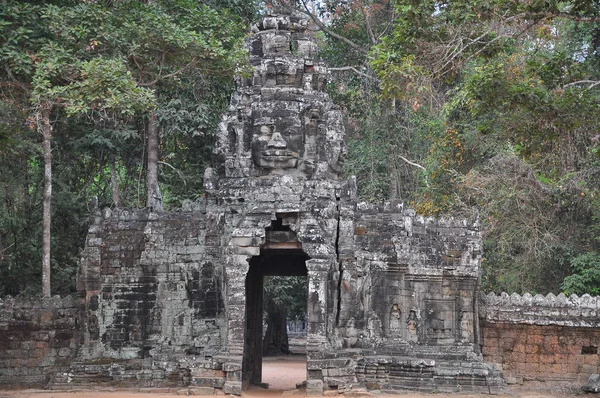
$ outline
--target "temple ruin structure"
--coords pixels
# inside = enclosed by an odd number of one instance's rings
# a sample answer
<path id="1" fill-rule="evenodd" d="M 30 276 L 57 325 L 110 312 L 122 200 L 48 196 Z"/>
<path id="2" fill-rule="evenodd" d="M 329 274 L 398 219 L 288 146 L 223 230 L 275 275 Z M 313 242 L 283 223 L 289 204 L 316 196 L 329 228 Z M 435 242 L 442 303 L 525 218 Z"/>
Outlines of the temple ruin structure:
<path id="1" fill-rule="evenodd" d="M 194 386 L 239 395 L 250 385 L 261 383 L 263 318 L 262 299 L 264 275 L 303 275 L 308 277 L 306 394 L 321 396 L 325 390 L 348 391 L 357 387 L 373 390 L 469 391 L 495 393 L 505 387 L 499 369 L 482 360 L 478 284 L 483 247 L 477 223 L 462 220 L 425 218 L 395 202 L 377 205 L 357 201 L 355 180 L 339 178 L 345 154 L 343 116 L 324 91 L 328 70 L 317 57 L 317 48 L 312 36 L 306 32 L 308 21 L 304 15 L 287 8 L 275 8 L 256 25 L 246 42 L 253 74 L 239 78 L 230 105 L 220 124 L 217 149 L 219 166 L 205 171 L 205 197 L 174 212 L 105 209 L 94 216 L 80 264 L 78 305 L 59 302 L 39 332 L 55 355 L 56 373 L 42 373 L 51 386 L 76 386 L 99 382 L 153 386 Z M 62 346 L 52 347 L 56 334 L 48 331 L 58 324 L 70 334 L 63 332 Z"/>
<path id="2" fill-rule="evenodd" d="M 309 284 L 307 316 L 307 392 L 321 394 L 323 390 L 360 384 L 387 389 L 410 387 L 433 389 L 462 385 L 469 389 L 489 391 L 501 382 L 482 361 L 478 346 L 476 289 L 481 258 L 481 241 L 477 226 L 463 221 L 426 219 L 396 204 L 378 206 L 357 202 L 355 181 L 339 179 L 345 153 L 342 113 L 323 90 L 327 79 L 327 68 L 317 57 L 317 48 L 312 36 L 305 31 L 309 23 L 304 15 L 279 7 L 254 26 L 254 33 L 247 41 L 252 75 L 240 78 L 220 127 L 217 150 L 220 166 L 205 173 L 206 198 L 175 213 L 106 211 L 91 228 L 82 264 L 80 286 L 84 309 L 81 359 L 150 360 L 154 374 L 157 362 L 187 378 L 191 384 L 221 388 L 227 393 L 239 394 L 246 386 L 261 383 L 262 355 L 262 296 L 264 275 L 307 275 Z"/>

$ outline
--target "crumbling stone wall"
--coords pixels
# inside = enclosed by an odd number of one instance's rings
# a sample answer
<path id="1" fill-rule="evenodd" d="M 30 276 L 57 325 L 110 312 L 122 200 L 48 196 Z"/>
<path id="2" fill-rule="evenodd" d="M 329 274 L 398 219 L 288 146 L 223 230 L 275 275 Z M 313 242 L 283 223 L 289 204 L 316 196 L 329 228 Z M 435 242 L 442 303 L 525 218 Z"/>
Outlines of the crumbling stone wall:
<path id="1" fill-rule="evenodd" d="M 0 385 L 5 385 L 23 387 L 41 387 L 51 383 L 57 373 L 67 371 L 77 351 L 78 340 L 77 335 L 78 310 L 76 301 L 69 297 L 62 299 L 58 297 L 32 299 L 21 297 L 5 297 L 0 300 Z"/>
<path id="2" fill-rule="evenodd" d="M 78 290 L 82 305 L 82 322 L 81 327 L 83 342 L 78 360 L 92 361 L 113 360 L 137 360 L 136 365 L 128 372 L 96 369 L 115 381 L 130 381 L 149 386 L 183 384 L 204 377 L 207 372 L 202 370 L 199 376 L 190 372 L 197 368 L 221 371 L 222 364 L 215 364 L 213 358 L 219 350 L 225 335 L 224 300 L 224 276 L 218 264 L 220 215 L 207 215 L 201 211 L 158 214 L 143 210 L 107 210 L 97 214 L 94 224 L 90 228 L 85 249 L 82 256 Z M 193 365 L 182 364 L 186 359 L 193 360 Z"/>
<path id="3" fill-rule="evenodd" d="M 572 382 L 585 383 L 591 374 L 600 373 L 600 358 L 598 349 L 600 345 L 600 298 L 587 295 L 580 297 L 573 295 L 567 297 L 563 294 L 546 296 L 525 294 L 521 296 L 517 294 L 509 295 L 505 293 L 499 295 L 482 295 L 481 318 L 483 337 L 482 349 L 485 360 L 498 368 L 510 383 L 520 383 L 528 380 Z"/>
<path id="4" fill-rule="evenodd" d="M 354 381 L 373 389 L 389 392 L 406 389 L 453 392 L 470 391 L 497 393 L 503 389 L 504 384 L 500 376 L 483 363 L 479 354 L 476 292 L 481 256 L 481 241 L 477 223 L 456 219 L 435 219 L 416 215 L 413 210 L 403 208 L 402 204 L 390 202 L 379 206 L 366 203 L 357 203 L 354 215 L 352 256 L 342 257 L 339 293 L 341 305 L 335 334 L 342 353 L 355 360 L 351 365 L 340 366 L 340 361 L 323 361 L 323 378 L 327 386 L 337 386 L 340 392 Z M 353 366 L 353 372 L 344 371 Z"/>

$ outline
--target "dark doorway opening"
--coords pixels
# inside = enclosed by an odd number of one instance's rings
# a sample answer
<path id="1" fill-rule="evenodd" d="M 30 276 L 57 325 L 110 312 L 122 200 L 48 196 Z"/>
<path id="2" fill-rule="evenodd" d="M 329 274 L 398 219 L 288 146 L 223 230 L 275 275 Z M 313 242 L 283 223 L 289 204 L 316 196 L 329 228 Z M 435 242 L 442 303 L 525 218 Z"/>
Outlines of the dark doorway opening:
<path id="1" fill-rule="evenodd" d="M 299 242 L 292 242 L 289 235 L 285 242 L 280 242 L 273 244 L 267 236 L 267 242 L 263 247 L 259 256 L 253 257 L 250 261 L 250 265 L 246 280 L 246 331 L 244 339 L 244 352 L 242 364 L 242 374 L 243 388 L 247 390 L 250 385 L 263 386 L 263 355 L 267 351 L 263 343 L 264 332 L 263 328 L 264 294 L 264 287 L 265 277 L 275 276 L 282 277 L 307 277 L 306 261 L 308 257 L 300 247 Z M 289 350 L 289 346 L 280 348 L 285 349 Z"/>

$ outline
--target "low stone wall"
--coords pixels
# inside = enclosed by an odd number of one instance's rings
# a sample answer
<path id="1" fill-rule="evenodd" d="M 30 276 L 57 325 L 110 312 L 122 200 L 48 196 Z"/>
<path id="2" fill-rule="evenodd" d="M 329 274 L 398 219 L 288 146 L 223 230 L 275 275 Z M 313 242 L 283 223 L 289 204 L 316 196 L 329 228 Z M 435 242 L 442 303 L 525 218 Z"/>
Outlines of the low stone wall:
<path id="1" fill-rule="evenodd" d="M 525 294 L 521 296 L 517 294 L 509 295 L 505 293 L 499 295 L 491 294 L 481 296 L 480 315 L 483 336 L 482 343 L 482 351 L 485 361 L 492 364 L 503 373 L 508 383 L 519 383 L 526 381 L 575 382 L 581 384 L 585 383 L 591 374 L 600 373 L 600 298 L 587 295 L 580 297 L 574 295 L 567 297 L 563 294 L 546 296 Z"/>
<path id="2" fill-rule="evenodd" d="M 40 298 L 32 299 L 20 297 L 14 298 L 10 297 L 0 298 L 0 385 L 18 387 L 38 387 L 47 385 L 59 371 L 67 371 L 77 348 L 77 322 L 78 312 L 76 301 L 70 297 L 62 298 L 57 296 L 52 298 Z"/>

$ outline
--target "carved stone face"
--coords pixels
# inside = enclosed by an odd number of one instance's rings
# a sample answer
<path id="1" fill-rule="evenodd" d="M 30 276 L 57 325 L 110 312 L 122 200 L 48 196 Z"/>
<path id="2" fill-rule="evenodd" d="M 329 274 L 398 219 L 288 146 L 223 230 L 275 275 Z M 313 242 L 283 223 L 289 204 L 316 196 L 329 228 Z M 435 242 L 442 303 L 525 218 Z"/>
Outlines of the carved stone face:
<path id="1" fill-rule="evenodd" d="M 265 125 L 260 127 L 259 132 L 253 137 L 252 146 L 252 157 L 254 162 L 257 166 L 269 169 L 279 169 L 296 168 L 299 160 L 303 151 L 303 134 L 300 129 L 292 128 L 288 128 L 281 132 L 277 131 L 275 126 L 269 126 Z"/>

